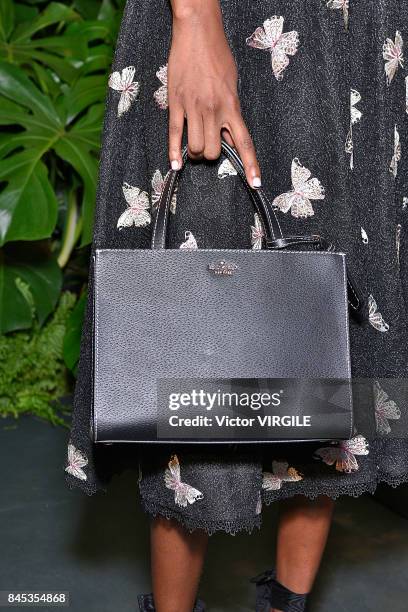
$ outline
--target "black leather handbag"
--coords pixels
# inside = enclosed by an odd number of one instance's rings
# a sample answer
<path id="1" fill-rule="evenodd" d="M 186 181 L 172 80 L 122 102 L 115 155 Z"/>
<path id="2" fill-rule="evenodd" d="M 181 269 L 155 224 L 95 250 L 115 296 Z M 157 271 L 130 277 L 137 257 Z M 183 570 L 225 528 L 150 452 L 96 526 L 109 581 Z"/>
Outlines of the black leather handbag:
<path id="1" fill-rule="evenodd" d="M 284 237 L 274 210 L 263 191 L 247 188 L 264 228 L 266 248 L 258 250 L 198 249 L 166 249 L 166 231 L 170 205 L 180 171 L 169 171 L 158 205 L 150 249 L 123 250 L 97 249 L 94 258 L 94 367 L 93 436 L 96 443 L 138 442 L 161 443 L 259 443 L 283 441 L 345 439 L 353 435 L 353 418 L 349 340 L 349 308 L 356 318 L 362 318 L 364 304 L 346 270 L 345 256 L 319 236 L 298 236 Z M 223 141 L 221 148 L 245 182 L 243 164 L 235 150 Z"/>

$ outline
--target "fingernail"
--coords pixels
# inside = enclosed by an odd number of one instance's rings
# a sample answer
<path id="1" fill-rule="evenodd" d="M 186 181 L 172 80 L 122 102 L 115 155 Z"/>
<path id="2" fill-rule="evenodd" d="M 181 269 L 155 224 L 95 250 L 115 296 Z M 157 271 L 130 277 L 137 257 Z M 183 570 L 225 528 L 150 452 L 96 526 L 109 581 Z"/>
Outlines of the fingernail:
<path id="1" fill-rule="evenodd" d="M 172 170 L 178 170 L 180 166 L 179 161 L 177 160 L 172 160 L 171 162 L 171 166 Z"/>
<path id="2" fill-rule="evenodd" d="M 255 188 L 260 188 L 261 186 L 261 178 L 256 176 L 252 180 L 252 186 Z"/>

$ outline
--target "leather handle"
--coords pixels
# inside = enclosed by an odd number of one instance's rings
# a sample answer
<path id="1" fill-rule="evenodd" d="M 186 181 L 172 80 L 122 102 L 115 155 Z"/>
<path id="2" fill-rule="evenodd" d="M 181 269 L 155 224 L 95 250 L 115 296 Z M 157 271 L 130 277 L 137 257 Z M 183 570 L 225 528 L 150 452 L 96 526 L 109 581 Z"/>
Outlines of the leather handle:
<path id="1" fill-rule="evenodd" d="M 221 145 L 222 150 L 225 155 L 230 161 L 243 181 L 248 190 L 255 208 L 259 215 L 265 231 L 265 239 L 267 247 L 272 243 L 283 239 L 281 228 L 274 210 L 271 204 L 265 194 L 261 189 L 252 189 L 249 185 L 247 181 L 243 164 L 238 154 L 226 141 L 222 140 Z M 182 153 L 182 168 L 179 170 L 170 170 L 166 177 L 163 189 L 158 202 L 157 207 L 155 222 L 153 230 L 151 248 L 154 249 L 165 249 L 170 204 L 175 191 L 176 185 L 181 172 L 185 165 L 188 158 L 187 147 L 185 147 Z"/>
<path id="2" fill-rule="evenodd" d="M 292 236 L 284 237 L 274 210 L 265 193 L 260 189 L 255 190 L 250 187 L 247 181 L 243 164 L 237 152 L 222 139 L 221 143 L 222 151 L 231 162 L 246 186 L 263 225 L 265 232 L 266 249 L 279 250 L 302 246 L 306 246 L 310 249 L 319 250 L 334 251 L 336 247 L 318 235 Z M 182 166 L 180 170 L 170 170 L 166 177 L 163 189 L 158 202 L 155 222 L 152 235 L 151 249 L 165 249 L 168 220 L 171 200 L 174 194 L 178 178 L 188 159 L 187 146 L 182 153 Z M 367 310 L 366 301 L 347 270 L 347 289 L 350 312 L 354 319 L 361 323 L 367 320 Z"/>

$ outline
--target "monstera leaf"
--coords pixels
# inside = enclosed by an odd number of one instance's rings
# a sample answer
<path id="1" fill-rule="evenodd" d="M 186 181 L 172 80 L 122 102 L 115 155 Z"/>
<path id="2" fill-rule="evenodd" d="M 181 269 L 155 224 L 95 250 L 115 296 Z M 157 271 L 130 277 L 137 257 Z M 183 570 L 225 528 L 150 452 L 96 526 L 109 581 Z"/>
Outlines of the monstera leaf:
<path id="1" fill-rule="evenodd" d="M 25 18 L 20 14 L 20 20 L 16 18 L 12 0 L 2 0 L 3 26 L 0 30 L 0 58 L 21 65 L 29 66 L 31 71 L 36 66 L 51 68 L 60 78 L 71 82 L 76 76 L 75 60 L 86 58 L 87 48 L 86 41 L 69 35 L 59 36 L 47 35 L 38 37 L 38 33 L 56 24 L 67 23 L 80 19 L 80 15 L 69 7 L 57 2 L 51 2 L 41 13 L 37 11 L 31 14 L 31 19 L 20 21 Z"/>
<path id="2" fill-rule="evenodd" d="M 3 98 L 0 104 L 0 125 L 17 126 L 17 130 L 8 134 L 0 144 L 0 181 L 6 184 L 0 195 L 0 245 L 10 241 L 23 240 L 34 240 L 49 237 L 54 229 L 57 217 L 57 203 L 53 187 L 50 182 L 45 162 L 46 155 L 52 152 L 76 171 L 83 181 L 83 201 L 84 233 L 81 241 L 85 243 L 90 240 L 97 171 L 97 154 L 101 127 L 102 105 L 93 105 L 82 115 L 89 104 L 88 96 L 76 96 L 77 85 L 68 90 L 66 96 L 68 101 L 63 101 L 57 108 L 48 97 L 41 93 L 20 69 L 5 62 L 0 62 L 0 93 Z"/>
<path id="3" fill-rule="evenodd" d="M 114 44 L 125 0 L 0 0 L 0 325 L 0 334 L 30 327 L 36 319 L 41 326 L 55 307 L 61 290 L 62 276 L 72 275 L 71 260 L 78 261 L 76 247 L 86 246 L 91 241 L 100 139 L 107 83 Z M 73 368 L 78 348 L 78 333 L 71 332 L 66 349 L 71 355 L 67 360 Z M 73 289 L 78 292 L 87 276 L 85 270 L 77 277 L 83 279 Z M 80 323 L 81 311 L 79 307 L 76 317 Z"/>
<path id="4" fill-rule="evenodd" d="M 53 310 L 60 295 L 62 276 L 61 271 L 54 258 L 45 244 L 37 243 L 19 243 L 0 250 L 0 334 L 19 329 L 30 328 L 35 317 L 41 325 Z"/>

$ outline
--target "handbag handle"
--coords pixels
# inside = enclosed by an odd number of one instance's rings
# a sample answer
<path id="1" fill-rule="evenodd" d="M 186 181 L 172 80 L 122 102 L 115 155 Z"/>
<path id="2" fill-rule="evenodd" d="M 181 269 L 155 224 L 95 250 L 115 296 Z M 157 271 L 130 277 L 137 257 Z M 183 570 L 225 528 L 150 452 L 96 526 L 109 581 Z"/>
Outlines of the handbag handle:
<path id="1" fill-rule="evenodd" d="M 244 167 L 238 154 L 223 138 L 221 142 L 221 147 L 224 154 L 228 158 L 243 181 L 248 190 L 256 210 L 259 215 L 265 231 L 265 239 L 267 248 L 279 248 L 277 242 L 283 239 L 282 231 L 278 220 L 274 210 L 264 192 L 260 189 L 255 190 L 250 187 L 246 177 Z M 178 170 L 170 170 L 166 177 L 164 184 L 157 206 L 155 224 L 153 229 L 151 249 L 165 249 L 165 244 L 170 205 L 177 183 L 180 174 L 185 165 L 188 157 L 187 152 L 187 146 L 182 151 L 182 167 Z"/>
<path id="2" fill-rule="evenodd" d="M 221 144 L 222 151 L 232 164 L 243 181 L 248 190 L 254 205 L 260 217 L 265 233 L 266 249 L 277 250 L 295 248 L 304 245 L 314 250 L 334 251 L 336 247 L 325 239 L 317 235 L 292 236 L 284 237 L 278 220 L 274 210 L 264 192 L 260 189 L 253 190 L 247 181 L 243 164 L 238 154 L 223 138 Z M 152 235 L 151 249 L 165 249 L 166 236 L 170 205 L 177 183 L 180 174 L 186 163 L 188 157 L 187 146 L 182 150 L 182 167 L 178 170 L 170 170 L 167 175 L 158 202 L 155 222 Z M 351 276 L 347 270 L 347 290 L 350 312 L 355 320 L 361 323 L 367 320 L 367 307 L 366 302 Z"/>

